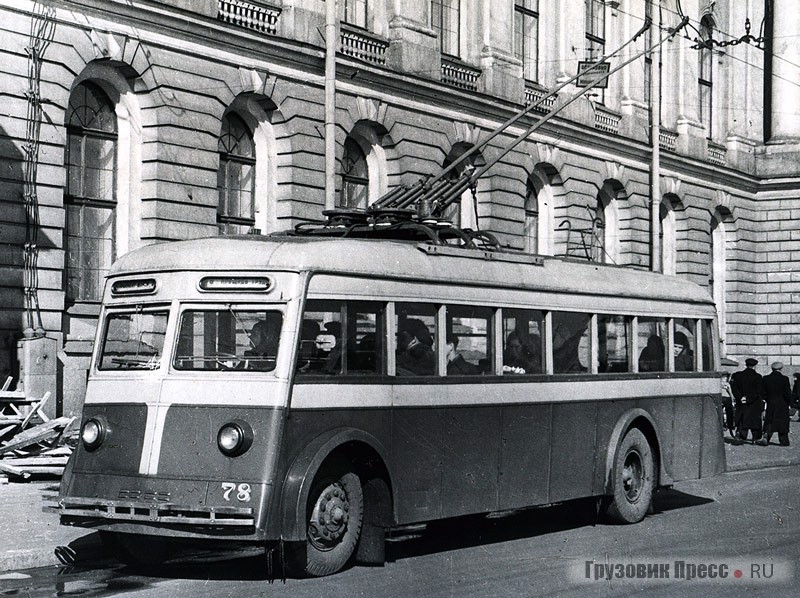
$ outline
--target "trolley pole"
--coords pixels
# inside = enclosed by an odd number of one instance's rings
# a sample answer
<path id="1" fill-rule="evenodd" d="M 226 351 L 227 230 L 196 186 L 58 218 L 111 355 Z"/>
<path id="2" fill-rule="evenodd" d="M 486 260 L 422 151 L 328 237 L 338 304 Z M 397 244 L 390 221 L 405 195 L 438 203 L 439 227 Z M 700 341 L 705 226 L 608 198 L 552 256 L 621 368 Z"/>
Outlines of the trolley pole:
<path id="1" fill-rule="evenodd" d="M 337 36 L 336 28 L 337 5 L 336 0 L 326 0 L 326 13 L 325 36 L 326 47 L 325 62 L 325 192 L 325 208 L 329 210 L 335 208 L 335 152 L 336 148 L 335 139 L 335 107 L 336 97 L 335 92 Z"/>

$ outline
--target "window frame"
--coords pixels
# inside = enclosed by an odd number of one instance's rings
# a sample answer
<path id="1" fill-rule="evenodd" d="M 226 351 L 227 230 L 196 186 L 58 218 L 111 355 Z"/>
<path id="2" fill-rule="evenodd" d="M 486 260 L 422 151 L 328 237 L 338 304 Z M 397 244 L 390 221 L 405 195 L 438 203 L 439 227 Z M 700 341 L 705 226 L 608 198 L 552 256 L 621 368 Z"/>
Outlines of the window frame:
<path id="1" fill-rule="evenodd" d="M 369 16 L 370 9 L 369 0 L 340 0 L 341 11 L 340 12 L 340 18 L 341 22 L 353 27 L 368 30 Z M 359 8 L 363 8 L 363 14 L 359 14 Z"/>
<path id="2" fill-rule="evenodd" d="M 713 46 L 709 47 L 701 46 L 698 52 L 698 114 L 700 121 L 706 129 L 706 139 L 711 140 L 715 132 L 713 127 L 714 113 L 713 91 L 714 69 L 714 53 Z M 709 42 L 713 39 L 714 25 L 713 19 L 709 15 L 705 15 L 700 22 L 700 35 L 703 42 Z"/>
<path id="3" fill-rule="evenodd" d="M 119 129 L 114 103 L 102 87 L 91 81 L 83 81 L 70 93 L 66 129 L 65 165 L 66 177 L 64 192 L 65 223 L 64 228 L 65 265 L 63 274 L 65 295 L 68 304 L 81 303 L 100 303 L 102 296 L 105 276 L 117 255 L 117 201 L 119 148 Z M 111 141 L 111 164 L 110 197 L 100 198 L 86 196 L 86 183 L 90 178 L 85 174 L 88 169 L 86 148 L 88 140 Z M 78 111 L 89 109 L 89 104 L 78 97 L 78 93 L 91 94 L 100 104 L 98 112 L 107 110 L 111 117 L 109 130 L 76 123 Z M 85 212 L 84 207 L 106 211 L 111 221 L 110 238 L 87 237 L 83 223 Z M 85 248 L 93 241 L 105 241 L 110 242 L 110 254 L 106 255 L 101 251 L 91 254 L 100 257 L 99 262 L 108 261 L 104 264 L 98 264 L 96 280 L 90 278 L 87 273 L 94 270 L 82 265 L 82 258 L 87 252 Z M 78 208 L 79 220 L 76 228 L 71 227 L 70 207 Z M 79 149 L 79 160 L 73 164 L 73 141 L 77 141 Z M 73 178 L 80 183 L 79 195 L 72 186 Z M 71 293 L 73 279 L 77 281 L 78 293 Z M 77 257 L 78 267 L 70 266 L 73 257 Z M 77 169 L 77 176 L 73 177 L 73 169 Z M 76 240 L 79 247 L 72 246 Z M 93 287 L 92 292 L 88 292 L 89 287 Z"/>
<path id="4" fill-rule="evenodd" d="M 431 0 L 430 7 L 430 14 L 431 28 L 438 33 L 440 54 L 453 58 L 460 58 L 461 48 L 461 0 Z M 438 11 L 434 8 L 438 6 Z"/>
<path id="5" fill-rule="evenodd" d="M 539 82 L 539 31 L 540 21 L 539 0 L 515 0 L 514 7 L 514 52 L 516 56 L 522 63 L 523 80 L 534 83 Z M 528 30 L 525 26 L 528 20 L 533 20 L 535 24 L 535 35 L 529 36 L 524 33 Z M 535 1 L 535 8 L 530 8 L 527 3 Z M 532 67 L 533 77 L 526 76 L 530 72 L 528 67 Z M 531 49 L 533 56 L 531 60 Z M 526 44 L 527 40 L 531 45 Z"/>
<path id="6" fill-rule="evenodd" d="M 220 234 L 233 234 L 247 232 L 255 227 L 257 162 L 255 138 L 254 133 L 243 117 L 235 112 L 230 112 L 224 116 L 218 146 L 219 163 L 217 184 L 218 196 L 217 224 Z M 236 191 L 238 214 L 231 214 L 230 203 L 232 188 L 223 183 L 229 179 L 229 165 L 246 166 L 250 168 L 251 178 L 249 190 L 243 189 L 241 184 L 244 177 L 239 177 L 239 186 Z M 233 153 L 231 150 L 240 145 L 241 136 L 235 137 L 230 132 L 231 123 L 235 123 L 242 128 L 243 134 L 247 136 L 251 151 L 251 155 Z M 242 215 L 241 202 L 243 192 L 249 193 L 250 199 L 250 216 Z M 230 232 L 227 227 L 248 227 L 248 231 Z M 223 146 L 227 137 L 233 137 L 235 141 L 235 146 L 231 145 Z"/>

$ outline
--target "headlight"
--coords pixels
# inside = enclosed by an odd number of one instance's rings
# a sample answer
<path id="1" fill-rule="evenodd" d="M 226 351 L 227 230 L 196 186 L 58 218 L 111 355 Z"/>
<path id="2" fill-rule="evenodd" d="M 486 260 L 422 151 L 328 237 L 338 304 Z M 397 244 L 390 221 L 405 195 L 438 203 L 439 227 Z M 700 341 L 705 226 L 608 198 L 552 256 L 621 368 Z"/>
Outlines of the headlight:
<path id="1" fill-rule="evenodd" d="M 235 457 L 242 454 L 250 448 L 253 438 L 253 432 L 251 427 L 245 422 L 237 420 L 225 424 L 220 429 L 217 436 L 218 446 L 221 452 L 227 456 Z"/>
<path id="2" fill-rule="evenodd" d="M 107 427 L 102 419 L 93 417 L 87 420 L 83 425 L 81 432 L 81 438 L 84 444 L 84 446 L 88 451 L 92 451 L 100 447 L 104 440 L 107 432 Z"/>

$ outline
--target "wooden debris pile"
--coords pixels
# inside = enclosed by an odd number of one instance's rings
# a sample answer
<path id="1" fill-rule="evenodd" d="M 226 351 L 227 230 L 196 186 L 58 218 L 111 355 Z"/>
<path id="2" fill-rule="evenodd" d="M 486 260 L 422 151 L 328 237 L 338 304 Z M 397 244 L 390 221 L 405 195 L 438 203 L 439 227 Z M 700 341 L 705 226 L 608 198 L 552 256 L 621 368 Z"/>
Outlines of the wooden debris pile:
<path id="1" fill-rule="evenodd" d="M 67 417 L 50 418 L 42 411 L 52 395 L 48 392 L 40 399 L 29 398 L 20 390 L 9 390 L 12 379 L 8 378 L 0 391 L 0 482 L 5 477 L 20 479 L 26 479 L 34 475 L 61 475 L 69 457 L 73 450 L 69 444 L 69 430 L 75 418 Z"/>

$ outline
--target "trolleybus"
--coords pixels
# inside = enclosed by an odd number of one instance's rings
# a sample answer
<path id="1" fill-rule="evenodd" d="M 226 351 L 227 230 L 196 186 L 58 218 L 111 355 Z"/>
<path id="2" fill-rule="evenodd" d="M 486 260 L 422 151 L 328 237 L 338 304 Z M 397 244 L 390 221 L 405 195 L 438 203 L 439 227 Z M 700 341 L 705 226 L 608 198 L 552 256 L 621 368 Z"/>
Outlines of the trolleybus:
<path id="1" fill-rule="evenodd" d="M 456 246 L 435 240 L 352 238 L 291 234 L 200 239 L 143 247 L 120 258 L 108 276 L 86 392 L 80 442 L 67 467 L 54 509 L 63 524 L 96 528 L 125 561 L 162 558 L 158 547 L 171 538 L 194 538 L 280 549 L 281 557 L 299 573 L 316 576 L 334 573 L 354 560 L 383 561 L 384 532 L 392 527 L 470 514 L 493 513 L 594 496 L 613 520 L 634 523 L 646 516 L 655 490 L 681 480 L 712 476 L 724 470 L 714 303 L 704 289 L 682 278 L 592 263 Z"/>

